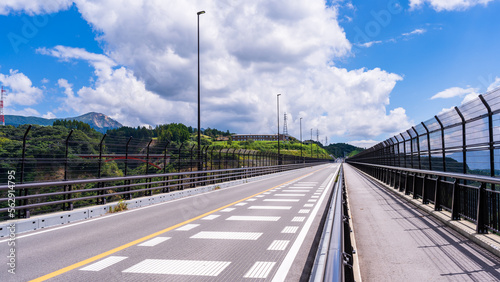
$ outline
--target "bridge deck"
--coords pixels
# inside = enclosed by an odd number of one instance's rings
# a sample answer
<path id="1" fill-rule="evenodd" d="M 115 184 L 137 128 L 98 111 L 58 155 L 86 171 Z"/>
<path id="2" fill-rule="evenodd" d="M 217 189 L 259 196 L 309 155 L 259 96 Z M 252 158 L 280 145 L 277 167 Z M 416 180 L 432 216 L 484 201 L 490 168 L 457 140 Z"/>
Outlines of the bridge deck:
<path id="1" fill-rule="evenodd" d="M 482 248 L 426 213 L 419 210 L 380 184 L 346 164 L 345 169 L 345 177 L 352 217 L 361 275 L 362 279 L 370 281 L 500 281 L 500 258 Z"/>

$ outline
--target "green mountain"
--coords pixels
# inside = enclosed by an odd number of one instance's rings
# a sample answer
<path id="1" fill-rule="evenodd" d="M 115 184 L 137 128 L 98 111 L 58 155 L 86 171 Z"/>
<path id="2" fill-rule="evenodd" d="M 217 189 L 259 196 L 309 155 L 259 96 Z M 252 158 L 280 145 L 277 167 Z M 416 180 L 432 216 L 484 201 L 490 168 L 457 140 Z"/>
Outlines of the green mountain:
<path id="1" fill-rule="evenodd" d="M 117 121 L 105 115 L 100 113 L 91 112 L 77 117 L 61 118 L 47 119 L 39 117 L 29 117 L 13 115 L 5 115 L 5 121 L 6 125 L 11 125 L 16 126 L 26 124 L 38 125 L 47 126 L 52 125 L 54 121 L 59 120 L 75 120 L 84 122 L 88 124 L 93 128 L 98 131 L 105 134 L 108 129 L 113 129 L 122 127 L 123 125 Z"/>
<path id="2" fill-rule="evenodd" d="M 336 143 L 334 144 L 330 144 L 323 148 L 327 151 L 332 155 L 336 157 L 344 157 L 344 153 L 345 155 L 346 156 L 351 156 L 365 150 L 363 148 L 357 147 L 349 144 L 343 143 Z"/>

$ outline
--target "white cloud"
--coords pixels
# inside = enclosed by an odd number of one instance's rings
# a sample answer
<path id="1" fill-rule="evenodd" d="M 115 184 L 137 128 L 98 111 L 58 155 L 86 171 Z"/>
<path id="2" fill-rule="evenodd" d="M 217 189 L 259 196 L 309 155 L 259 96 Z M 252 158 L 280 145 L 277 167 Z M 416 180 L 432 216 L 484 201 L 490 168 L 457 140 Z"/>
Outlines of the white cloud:
<path id="1" fill-rule="evenodd" d="M 36 87 L 32 86 L 32 81 L 25 75 L 17 70 L 10 69 L 8 76 L 0 73 L 0 82 L 3 86 L 7 87 L 7 97 L 5 103 L 6 108 L 10 105 L 20 105 L 27 106 L 37 104 L 43 97 L 43 91 Z"/>
<path id="2" fill-rule="evenodd" d="M 500 77 L 495 77 L 495 81 L 488 86 L 487 91 L 492 91 L 500 87 Z"/>
<path id="3" fill-rule="evenodd" d="M 432 7 L 435 10 L 439 12 L 444 11 L 462 11 L 470 8 L 477 5 L 482 5 L 486 6 L 488 3 L 494 0 L 410 0 L 410 9 L 417 9 L 422 7 L 426 3 Z"/>
<path id="4" fill-rule="evenodd" d="M 404 33 L 401 35 L 405 36 L 409 36 L 417 34 L 417 35 L 422 34 L 426 32 L 426 29 L 420 28 L 418 29 L 416 29 L 408 33 Z"/>
<path id="5" fill-rule="evenodd" d="M 51 13 L 67 9 L 72 5 L 73 1 L 69 0 L 20 0 L 3 0 L 0 4 L 0 15 L 7 15 L 14 12 L 22 11 L 30 15 Z"/>
<path id="6" fill-rule="evenodd" d="M 348 142 L 348 144 L 362 148 L 369 148 L 379 143 L 380 143 L 380 141 L 370 140 L 358 140 L 356 141 L 352 141 Z"/>
<path id="7" fill-rule="evenodd" d="M 37 110 L 28 107 L 20 110 L 16 110 L 11 108 L 6 108 L 5 110 L 5 114 L 8 115 L 13 115 L 28 116 L 32 116 L 39 117 L 40 115 L 40 114 Z"/>
<path id="8" fill-rule="evenodd" d="M 380 44 L 384 42 L 381 41 L 369 41 L 371 42 L 362 43 L 364 44 L 360 44 L 357 46 L 369 48 L 370 47 L 374 45 L 375 44 Z"/>
<path id="9" fill-rule="evenodd" d="M 440 98 L 444 99 L 456 97 L 460 97 L 467 96 L 470 94 L 475 94 L 477 90 L 478 89 L 471 88 L 463 89 L 465 88 L 456 87 L 452 87 L 447 89 L 436 94 L 430 98 L 432 100 Z"/>
<path id="10" fill-rule="evenodd" d="M 50 119 L 56 118 L 55 114 L 53 114 L 53 113 L 49 111 L 50 112 L 45 113 L 47 114 L 42 115 L 43 118 Z"/>
<path id="11" fill-rule="evenodd" d="M 62 46 L 38 49 L 39 53 L 65 60 L 86 60 L 95 68 L 96 80 L 91 86 L 74 89 L 69 80 L 61 79 L 58 84 L 66 94 L 66 105 L 78 112 L 100 111 L 128 125 L 180 122 L 196 125 L 197 82 L 196 11 L 205 10 L 206 14 L 200 16 L 202 127 L 211 127 L 243 133 L 268 133 L 276 131 L 276 93 L 281 93 L 281 114 L 286 111 L 289 115 L 288 130 L 294 137 L 299 135 L 298 117 L 303 117 L 303 128 L 319 128 L 322 139 L 326 134 L 330 140 L 342 135 L 352 138 L 365 139 L 402 130 L 410 126 L 405 109 L 389 109 L 389 96 L 397 81 L 403 80 L 401 76 L 378 69 L 365 69 L 349 70 L 334 66 L 334 61 L 350 53 L 351 46 L 338 22 L 337 8 L 326 7 L 323 0 L 301 1 L 276 0 L 236 1 L 185 1 L 137 0 L 124 5 L 119 0 L 77 0 L 76 4 L 83 17 L 98 33 L 106 54 L 94 54 L 81 49 Z"/>

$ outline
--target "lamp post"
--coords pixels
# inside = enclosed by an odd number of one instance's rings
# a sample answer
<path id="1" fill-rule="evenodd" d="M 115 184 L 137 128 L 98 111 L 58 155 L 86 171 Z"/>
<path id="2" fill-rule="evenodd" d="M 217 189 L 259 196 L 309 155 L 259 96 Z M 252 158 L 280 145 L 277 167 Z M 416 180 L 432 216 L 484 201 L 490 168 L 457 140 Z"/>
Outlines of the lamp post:
<path id="1" fill-rule="evenodd" d="M 278 135 L 277 134 L 278 140 L 278 165 L 282 164 L 281 163 L 280 148 L 280 140 L 279 123 L 279 96 L 282 94 L 277 94 L 277 119 Z"/>
<path id="2" fill-rule="evenodd" d="M 312 137 L 313 139 L 312 134 L 313 129 L 311 127 L 311 147 L 310 145 L 311 149 L 311 158 L 313 158 L 313 150 L 312 145 L 313 141 Z"/>
<path id="3" fill-rule="evenodd" d="M 302 117 L 300 117 L 300 141 L 301 145 L 300 143 L 301 153 L 301 158 L 303 161 L 302 146 L 302 127 L 301 125 Z"/>
<path id="4" fill-rule="evenodd" d="M 199 21 L 199 17 L 200 15 L 205 13 L 205 11 L 201 11 L 197 12 L 197 27 L 198 33 L 197 31 L 198 43 L 198 111 L 197 109 L 198 115 L 198 125 L 197 134 L 198 154 L 198 171 L 201 170 L 201 132 L 200 111 L 200 52 Z"/>

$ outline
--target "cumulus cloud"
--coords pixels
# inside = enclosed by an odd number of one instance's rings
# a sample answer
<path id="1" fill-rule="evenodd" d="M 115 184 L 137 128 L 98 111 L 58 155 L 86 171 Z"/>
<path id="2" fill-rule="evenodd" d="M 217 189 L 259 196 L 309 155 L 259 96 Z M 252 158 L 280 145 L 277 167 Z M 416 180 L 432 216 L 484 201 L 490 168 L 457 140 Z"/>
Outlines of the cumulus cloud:
<path id="1" fill-rule="evenodd" d="M 494 82 L 489 85 L 487 89 L 488 93 L 490 91 L 492 91 L 500 87 L 500 77 L 495 77 L 495 78 Z"/>
<path id="2" fill-rule="evenodd" d="M 350 53 L 351 46 L 338 22 L 338 13 L 336 7 L 326 7 L 323 0 L 301 1 L 276 0 L 236 1 L 186 1 L 136 0 L 124 5 L 119 0 L 77 0 L 76 5 L 83 18 L 91 24 L 104 48 L 104 54 L 94 54 L 83 49 L 64 46 L 37 49 L 38 53 L 55 57 L 62 61 L 84 60 L 94 67 L 96 78 L 92 85 L 75 90 L 69 76 L 59 80 L 58 84 L 66 96 L 66 105 L 78 112 L 100 111 L 128 125 L 180 122 L 196 125 L 197 79 L 197 40 L 196 12 L 204 9 L 207 13 L 200 17 L 202 127 L 211 127 L 243 133 L 268 133 L 276 131 L 276 94 L 281 92 L 281 115 L 287 111 L 289 119 L 288 128 L 292 135 L 299 136 L 299 118 L 303 117 L 303 128 L 318 128 L 322 136 L 346 136 L 350 138 L 367 139 L 401 130 L 411 126 L 403 108 L 389 109 L 390 93 L 401 76 L 378 69 L 363 69 L 349 70 L 335 66 L 334 61 Z"/>
<path id="3" fill-rule="evenodd" d="M 380 143 L 380 141 L 370 140 L 360 140 L 356 141 L 352 141 L 348 142 L 348 144 L 362 148 L 369 148 L 379 143 Z"/>
<path id="4" fill-rule="evenodd" d="M 32 85 L 32 82 L 25 74 L 21 73 L 17 70 L 13 70 L 11 69 L 7 75 L 0 73 L 0 82 L 3 86 L 7 87 L 7 98 L 5 103 L 6 108 L 9 105 L 18 105 L 27 106 L 37 104 L 43 97 L 43 91 L 40 89 Z"/>
<path id="5" fill-rule="evenodd" d="M 417 9 L 422 7 L 426 3 L 432 7 L 435 10 L 439 12 L 444 11 L 462 11 L 470 8 L 477 5 L 482 5 L 486 6 L 488 3 L 494 0 L 410 0 L 410 9 Z"/>
<path id="6" fill-rule="evenodd" d="M 0 15 L 7 15 L 13 12 L 22 11 L 30 15 L 51 13 L 67 9 L 72 5 L 73 1 L 69 0 L 12 0 L 2 0 L 0 4 Z"/>
<path id="7" fill-rule="evenodd" d="M 456 97 L 460 97 L 472 95 L 477 95 L 476 93 L 477 89 L 473 88 L 468 88 L 466 89 L 458 87 L 452 87 L 447 89 L 436 94 L 430 98 L 432 100 L 440 98 L 444 99 Z"/>

